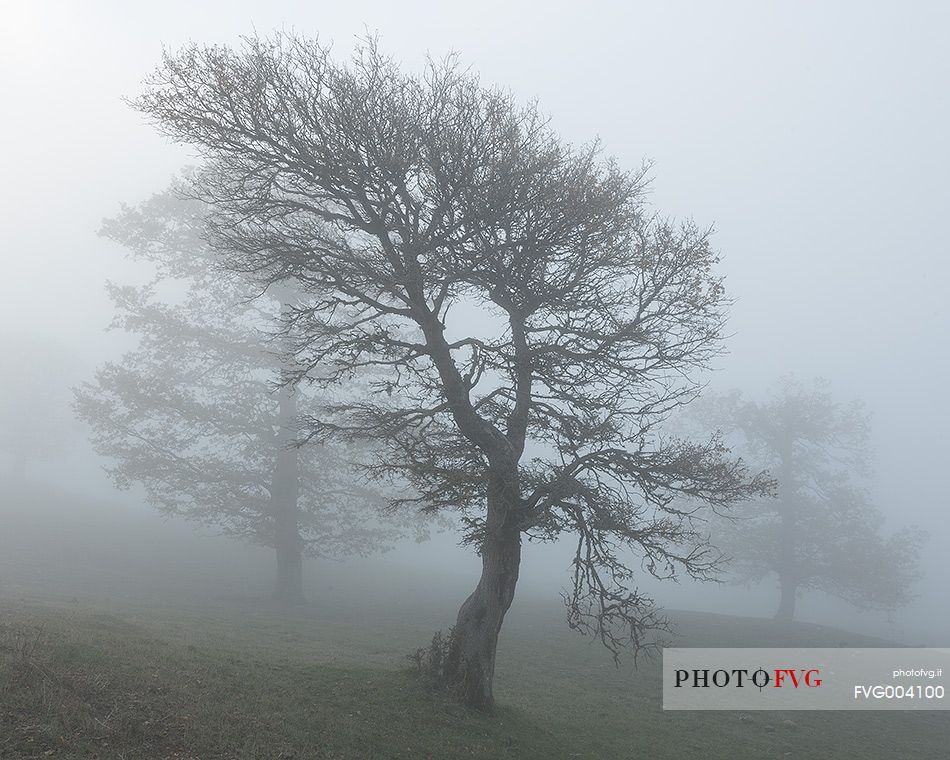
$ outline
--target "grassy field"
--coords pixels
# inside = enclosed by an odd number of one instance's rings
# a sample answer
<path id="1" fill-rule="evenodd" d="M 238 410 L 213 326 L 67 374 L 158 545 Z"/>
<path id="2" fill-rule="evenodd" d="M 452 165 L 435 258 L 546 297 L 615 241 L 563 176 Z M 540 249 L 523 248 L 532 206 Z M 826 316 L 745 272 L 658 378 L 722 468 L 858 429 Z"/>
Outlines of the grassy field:
<path id="1" fill-rule="evenodd" d="M 472 714 L 424 688 L 408 671 L 407 654 L 433 632 L 427 620 L 388 614 L 358 616 L 341 604 L 331 610 L 304 607 L 288 615 L 251 600 L 192 606 L 70 603 L 38 604 L 22 599 L 0 599 L 0 758 L 389 758 L 655 758 L 690 759 L 843 758 L 934 759 L 950 757 L 950 713 L 681 713 L 661 711 L 657 663 L 616 668 L 602 650 L 564 629 L 560 609 L 528 600 L 520 604 L 505 630 L 498 665 L 496 715 Z M 678 615 L 677 643 L 684 645 L 827 646 L 873 644 L 871 640 L 811 625 L 778 626 L 771 621 L 684 613 Z"/>
<path id="2" fill-rule="evenodd" d="M 460 552 L 406 563 L 390 560 L 308 564 L 307 590 L 313 601 L 287 614 L 261 600 L 271 580 L 273 558 L 261 550 L 196 535 L 191 525 L 166 525 L 148 513 L 78 502 L 68 495 L 35 491 L 0 501 L 0 760 L 31 758 L 313 760 L 498 758 L 612 760 L 787 760 L 835 758 L 938 760 L 950 757 L 950 713 L 768 713 L 663 712 L 657 662 L 617 668 L 603 648 L 569 631 L 555 594 L 524 585 L 505 623 L 497 666 L 495 716 L 473 714 L 427 690 L 410 674 L 408 654 L 428 642 L 435 630 L 447 627 L 474 580 L 477 562 Z M 677 644 L 691 646 L 875 646 L 874 640 L 815 625 L 780 626 L 770 620 L 677 612 Z"/>

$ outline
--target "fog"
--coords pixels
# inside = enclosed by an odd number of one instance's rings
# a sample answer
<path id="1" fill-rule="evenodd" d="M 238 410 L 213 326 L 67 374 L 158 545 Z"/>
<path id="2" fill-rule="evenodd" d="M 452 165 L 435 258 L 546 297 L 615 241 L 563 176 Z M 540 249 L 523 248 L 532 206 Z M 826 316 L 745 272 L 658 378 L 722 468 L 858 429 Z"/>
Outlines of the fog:
<path id="1" fill-rule="evenodd" d="M 381 46 L 411 71 L 454 51 L 487 82 L 509 88 L 520 102 L 536 98 L 564 140 L 579 144 L 597 137 L 624 168 L 652 161 L 650 203 L 659 212 L 713 226 L 730 305 L 725 353 L 707 378 L 712 391 L 738 390 L 760 399 L 781 375 L 827 379 L 835 399 L 864 401 L 871 416 L 873 463 L 866 484 L 890 531 L 913 524 L 927 532 L 912 602 L 892 613 L 860 612 L 822 593 L 805 594 L 796 618 L 902 641 L 947 646 L 950 612 L 944 602 L 950 563 L 945 538 L 950 530 L 943 473 L 950 424 L 946 234 L 950 58 L 944 49 L 950 9 L 945 3 L 688 3 L 522 4 L 214 2 L 202 3 L 8 2 L 0 26 L 0 131 L 5 159 L 0 199 L 4 294 L 0 301 L 5 457 L 0 529 L 0 596 L 30 599 L 160 600 L 163 605 L 265 597 L 273 581 L 273 552 L 219 535 L 216 529 L 158 515 L 145 504 L 141 487 L 116 491 L 70 407 L 71 389 L 131 346 L 121 331 L 105 331 L 114 314 L 104 283 L 141 282 L 146 270 L 97 234 L 101 221 L 165 188 L 184 167 L 201 161 L 194 151 L 169 143 L 123 100 L 137 96 L 163 53 L 190 41 L 235 43 L 240 35 L 286 28 L 332 42 L 336 54 L 345 58 L 357 37 L 378 32 Z M 405 538 L 384 555 L 306 561 L 305 587 L 316 609 L 325 597 L 344 601 L 358 617 L 386 594 L 403 595 L 406 614 L 432 616 L 432 628 L 448 624 L 479 576 L 479 560 L 452 529 L 435 526 L 427 543 Z M 777 601 L 774 578 L 752 587 L 656 581 L 645 576 L 636 580 L 665 607 L 771 618 Z M 575 549 L 569 536 L 558 545 L 527 543 L 515 607 L 545 599 L 557 605 Z M 464 312 L 477 332 L 478 309 Z"/>

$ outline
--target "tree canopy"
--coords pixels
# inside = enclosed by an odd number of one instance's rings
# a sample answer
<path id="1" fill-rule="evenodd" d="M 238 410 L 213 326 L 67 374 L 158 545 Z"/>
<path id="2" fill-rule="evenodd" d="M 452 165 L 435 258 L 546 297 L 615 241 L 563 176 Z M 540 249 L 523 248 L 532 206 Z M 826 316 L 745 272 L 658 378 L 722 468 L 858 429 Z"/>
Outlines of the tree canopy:
<path id="1" fill-rule="evenodd" d="M 117 312 L 112 326 L 136 337 L 137 345 L 116 362 L 107 363 L 76 392 L 76 411 L 91 425 L 94 447 L 111 460 L 108 471 L 121 488 L 141 483 L 150 502 L 162 511 L 214 526 L 237 537 L 289 553 L 288 562 L 299 562 L 299 554 L 328 557 L 367 552 L 391 541 L 398 530 L 393 520 L 388 525 L 376 509 L 384 504 L 377 491 L 365 484 L 353 461 L 364 453 L 340 440 L 331 446 L 299 446 L 301 413 L 313 413 L 322 400 L 312 389 L 293 383 L 280 387 L 288 366 L 279 330 L 280 318 L 295 296 L 290 286 L 275 284 L 262 294 L 245 277 L 220 269 L 202 237 L 207 208 L 169 189 L 103 223 L 102 235 L 126 248 L 133 258 L 151 265 L 152 277 L 145 285 L 108 285 Z M 298 595 L 300 588 L 282 588 L 283 594 Z M 300 585 L 299 577 L 284 582 Z"/>
<path id="2" fill-rule="evenodd" d="M 535 105 L 520 106 L 508 92 L 486 86 L 452 60 L 430 63 L 421 74 L 406 74 L 370 40 L 346 63 L 339 63 L 317 41 L 282 34 L 269 39 L 251 38 L 236 48 L 193 45 L 166 56 L 136 104 L 165 134 L 198 148 L 207 159 L 194 191 L 211 206 L 212 242 L 227 267 L 271 283 L 291 278 L 306 296 L 286 322 L 301 338 L 295 353 L 301 374 L 326 387 L 370 366 L 387 370 L 371 396 L 310 417 L 311 438 L 370 438 L 385 446 L 374 471 L 407 479 L 415 493 L 397 503 L 460 513 L 483 562 L 481 581 L 461 609 L 441 667 L 446 682 L 470 704 L 489 707 L 497 634 L 515 592 L 522 536 L 546 540 L 570 533 L 577 545 L 567 605 L 570 625 L 593 634 L 615 651 L 627 640 L 639 646 L 662 621 L 624 560 L 630 550 L 641 556 L 643 570 L 664 578 L 680 571 L 701 579 L 714 572 L 719 561 L 691 520 L 700 504 L 728 505 L 767 488 L 766 479 L 750 477 L 717 440 L 695 443 L 663 437 L 659 426 L 671 411 L 690 401 L 699 390 L 697 374 L 719 352 L 727 302 L 707 230 L 658 217 L 645 206 L 646 170 L 623 171 L 594 144 L 577 147 L 562 141 Z"/>

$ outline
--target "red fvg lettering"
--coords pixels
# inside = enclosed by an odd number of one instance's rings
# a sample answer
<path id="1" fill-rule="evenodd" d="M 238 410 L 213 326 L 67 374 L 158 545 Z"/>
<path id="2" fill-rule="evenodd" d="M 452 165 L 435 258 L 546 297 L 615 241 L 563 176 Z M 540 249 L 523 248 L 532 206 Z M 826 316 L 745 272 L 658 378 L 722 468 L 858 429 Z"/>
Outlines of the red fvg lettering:
<path id="1" fill-rule="evenodd" d="M 820 673 L 819 669 L 776 669 L 774 677 L 774 688 L 782 688 L 785 684 L 786 677 L 791 683 L 794 689 L 802 685 L 809 687 L 817 687 L 821 685 Z"/>

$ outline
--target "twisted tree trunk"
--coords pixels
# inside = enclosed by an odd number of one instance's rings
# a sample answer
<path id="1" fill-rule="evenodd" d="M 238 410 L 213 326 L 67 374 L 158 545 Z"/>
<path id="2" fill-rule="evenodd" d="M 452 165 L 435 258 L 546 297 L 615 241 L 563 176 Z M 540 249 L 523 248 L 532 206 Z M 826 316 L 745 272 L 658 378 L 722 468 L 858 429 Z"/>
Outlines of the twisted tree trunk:
<path id="1" fill-rule="evenodd" d="M 482 572 L 477 587 L 461 606 L 450 640 L 443 671 L 446 684 L 465 705 L 482 710 L 489 710 L 493 705 L 493 680 L 498 637 L 505 615 L 512 603 L 518 578 L 521 558 L 521 531 L 518 518 L 519 499 L 501 481 L 489 487 L 485 535 L 481 544 Z"/>

